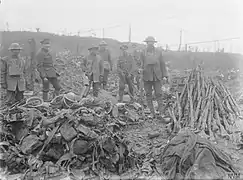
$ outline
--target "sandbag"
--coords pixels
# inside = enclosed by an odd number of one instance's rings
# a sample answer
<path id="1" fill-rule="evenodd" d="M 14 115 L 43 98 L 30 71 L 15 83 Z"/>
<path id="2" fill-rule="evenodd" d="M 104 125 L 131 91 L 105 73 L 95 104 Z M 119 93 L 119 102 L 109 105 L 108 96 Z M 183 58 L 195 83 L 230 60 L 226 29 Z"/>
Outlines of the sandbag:
<path id="1" fill-rule="evenodd" d="M 226 176 L 228 179 L 228 174 L 239 174 L 239 171 L 236 169 L 228 156 L 214 145 L 208 140 L 201 137 L 188 129 L 183 129 L 167 144 L 163 151 L 160 158 L 161 168 L 162 172 L 170 179 L 174 179 L 177 177 L 184 177 L 184 179 L 205 179 L 205 177 L 211 179 L 215 179 L 217 178 L 222 179 Z"/>

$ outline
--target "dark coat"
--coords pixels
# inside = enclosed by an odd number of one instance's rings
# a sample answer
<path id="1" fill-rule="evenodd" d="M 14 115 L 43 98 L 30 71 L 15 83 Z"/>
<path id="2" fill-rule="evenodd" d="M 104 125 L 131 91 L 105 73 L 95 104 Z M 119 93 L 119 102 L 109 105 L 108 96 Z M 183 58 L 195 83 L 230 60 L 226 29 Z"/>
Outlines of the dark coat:
<path id="1" fill-rule="evenodd" d="M 99 82 L 100 80 L 100 76 L 104 74 L 104 71 L 103 60 L 100 55 L 91 55 L 87 56 L 84 60 L 84 64 L 86 73 L 87 73 L 93 77 L 92 81 L 95 82 Z"/>
<path id="2" fill-rule="evenodd" d="M 141 53 L 141 58 L 143 73 L 143 80 L 145 81 L 149 81 L 162 80 L 163 77 L 168 77 L 168 74 L 164 60 L 161 52 L 157 50 L 155 50 L 151 53 L 147 52 L 147 50 L 146 50 Z"/>
<path id="3" fill-rule="evenodd" d="M 43 78 L 47 77 L 51 78 L 53 77 L 57 77 L 57 73 L 55 67 L 54 69 L 54 64 L 52 56 L 50 53 L 50 52 L 45 51 L 44 49 L 40 49 L 37 53 L 36 55 L 37 65 L 37 69 L 39 72 L 41 77 Z"/>
<path id="4" fill-rule="evenodd" d="M 123 76 L 125 74 L 123 73 L 128 74 L 132 74 L 135 70 L 135 62 L 132 56 L 133 55 L 127 54 L 123 54 L 119 56 L 117 64 L 117 68 L 119 75 L 119 76 Z"/>
<path id="5" fill-rule="evenodd" d="M 26 82 L 24 77 L 26 69 L 25 66 L 25 62 L 23 58 L 19 57 L 18 58 L 4 57 L 6 58 L 1 59 L 1 66 L 0 64 L 1 70 L 1 85 L 7 87 L 7 90 L 12 91 L 16 91 L 17 86 L 18 88 L 18 90 L 21 91 L 25 91 L 26 89 Z"/>
<path id="6" fill-rule="evenodd" d="M 100 49 L 99 54 L 103 60 L 104 65 L 104 69 L 111 70 L 112 68 L 112 64 L 110 52 L 111 51 L 107 50 L 101 51 Z"/>

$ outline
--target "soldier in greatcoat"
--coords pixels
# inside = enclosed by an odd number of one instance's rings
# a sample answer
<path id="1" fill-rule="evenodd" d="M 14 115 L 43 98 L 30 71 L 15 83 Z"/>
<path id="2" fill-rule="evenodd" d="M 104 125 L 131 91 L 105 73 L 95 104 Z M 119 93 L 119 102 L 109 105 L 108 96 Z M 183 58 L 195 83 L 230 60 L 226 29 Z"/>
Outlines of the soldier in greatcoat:
<path id="1" fill-rule="evenodd" d="M 54 67 L 54 63 L 53 58 L 50 52 L 50 39 L 45 39 L 40 42 L 42 47 L 39 50 L 36 55 L 37 65 L 37 70 L 39 71 L 43 86 L 43 99 L 44 101 L 48 101 L 49 100 L 48 96 L 50 83 L 52 84 L 55 90 L 54 92 L 54 96 L 58 96 L 61 89 L 61 87 L 59 83 L 58 78 L 59 75 Z"/>
<path id="2" fill-rule="evenodd" d="M 127 45 L 123 45 L 119 48 L 121 49 L 121 53 L 118 60 L 117 65 L 117 69 L 119 77 L 119 102 L 121 102 L 123 101 L 123 97 L 126 83 L 128 85 L 129 93 L 132 100 L 133 100 L 134 93 L 132 81 L 132 77 L 133 73 L 135 70 L 135 62 L 133 59 L 132 55 L 127 53 L 128 47 Z"/>
<path id="3" fill-rule="evenodd" d="M 3 58 L 1 60 L 1 66 L 0 64 L 1 70 L 1 87 L 3 90 L 7 90 L 6 99 L 5 103 L 7 104 L 5 105 L 11 105 L 15 103 L 16 102 L 21 101 L 24 97 L 24 92 L 26 89 L 26 82 L 24 77 L 26 69 L 25 67 L 25 63 L 24 59 L 20 56 L 20 52 L 22 49 L 18 43 L 12 43 L 9 48 L 11 55 Z"/>
<path id="4" fill-rule="evenodd" d="M 98 92 L 100 88 L 101 82 L 103 82 L 104 66 L 103 60 L 99 54 L 99 47 L 94 45 L 88 49 L 90 54 L 85 58 L 84 63 L 86 74 L 89 78 L 90 83 L 89 88 L 92 84 L 93 91 L 93 95 L 94 97 L 98 97 Z"/>
<path id="5" fill-rule="evenodd" d="M 144 88 L 146 95 L 147 105 L 151 112 L 154 117 L 155 115 L 155 110 L 154 110 L 152 94 L 153 90 L 154 90 L 156 98 L 158 105 L 158 110 L 162 115 L 164 111 L 163 106 L 162 95 L 162 91 L 161 86 L 162 88 L 162 82 L 168 82 L 168 74 L 165 63 L 163 59 L 162 52 L 156 49 L 154 45 L 157 41 L 151 36 L 150 36 L 145 39 L 145 41 L 147 44 L 147 48 L 141 53 L 141 57 L 143 73 Z"/>
<path id="6" fill-rule="evenodd" d="M 109 76 L 110 71 L 112 71 L 112 65 L 113 67 L 112 63 L 110 51 L 107 48 L 107 43 L 105 41 L 101 41 L 99 45 L 99 54 L 103 60 L 104 64 L 104 73 L 103 82 L 100 83 L 103 85 L 103 89 L 107 89 L 108 76 Z"/>

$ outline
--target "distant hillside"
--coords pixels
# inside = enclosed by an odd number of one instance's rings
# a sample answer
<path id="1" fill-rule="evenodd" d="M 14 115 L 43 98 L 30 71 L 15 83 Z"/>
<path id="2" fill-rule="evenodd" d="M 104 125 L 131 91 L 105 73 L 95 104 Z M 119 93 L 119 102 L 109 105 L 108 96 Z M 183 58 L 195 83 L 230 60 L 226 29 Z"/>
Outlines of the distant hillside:
<path id="1" fill-rule="evenodd" d="M 39 48 L 40 44 L 40 41 L 44 39 L 45 38 L 50 38 L 51 40 L 52 46 L 52 50 L 56 52 L 64 51 L 65 49 L 66 48 L 70 50 L 74 53 L 77 53 L 77 51 L 80 53 L 87 53 L 87 48 L 88 48 L 93 44 L 97 44 L 102 40 L 99 38 L 89 37 L 67 36 L 60 36 L 48 33 L 40 32 L 25 32 L 16 31 L 12 32 L 3 32 L 2 39 L 2 43 L 4 46 L 3 54 L 4 52 L 4 54 L 8 53 L 7 49 L 12 42 L 17 42 L 21 44 L 24 48 L 24 49 L 23 53 L 27 53 L 29 48 L 28 43 L 28 39 L 33 38 L 35 39 L 38 46 Z M 119 47 L 121 43 L 119 41 L 111 39 L 105 39 L 105 40 L 108 44 L 111 51 L 113 55 L 118 53 L 118 47 Z"/>
<path id="2" fill-rule="evenodd" d="M 17 42 L 21 44 L 24 48 L 23 55 L 28 55 L 29 48 L 28 43 L 28 38 L 34 38 L 36 41 L 38 46 L 40 45 L 40 41 L 45 38 L 50 38 L 52 42 L 52 48 L 54 52 L 58 52 L 62 51 L 66 48 L 70 50 L 75 54 L 87 54 L 87 48 L 93 44 L 97 44 L 102 40 L 99 38 L 89 37 L 67 36 L 60 36 L 48 33 L 40 32 L 24 32 L 17 31 L 13 32 L 2 32 L 2 43 L 4 47 L 3 51 L 1 52 L 1 56 L 8 55 L 8 50 L 9 45 L 13 42 Z M 243 71 L 243 57 L 241 54 L 223 53 L 199 52 L 164 52 L 164 58 L 166 61 L 170 61 L 171 68 L 179 69 L 183 69 L 190 68 L 194 66 L 204 60 L 204 67 L 212 69 L 218 68 L 225 69 L 232 68 L 236 68 L 240 67 Z M 104 39 L 108 44 L 109 48 L 111 51 L 112 57 L 117 57 L 119 54 L 119 48 L 122 42 L 112 39 Z M 141 44 L 137 44 L 138 47 L 142 48 L 145 46 Z"/>

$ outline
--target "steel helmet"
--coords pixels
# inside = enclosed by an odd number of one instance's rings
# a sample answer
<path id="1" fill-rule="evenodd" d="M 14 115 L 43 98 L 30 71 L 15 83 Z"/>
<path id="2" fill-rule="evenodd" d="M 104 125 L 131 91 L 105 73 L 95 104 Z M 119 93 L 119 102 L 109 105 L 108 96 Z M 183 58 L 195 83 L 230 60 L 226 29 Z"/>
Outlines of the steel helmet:
<path id="1" fill-rule="evenodd" d="M 104 41 L 102 41 L 98 44 L 101 46 L 106 46 L 108 44 Z"/>
<path id="2" fill-rule="evenodd" d="M 39 42 L 42 44 L 50 44 L 50 39 L 46 38 L 41 41 Z"/>
<path id="3" fill-rule="evenodd" d="M 120 49 L 128 49 L 128 45 L 126 44 L 122 44 L 120 47 Z"/>
<path id="4" fill-rule="evenodd" d="M 100 48 L 96 45 L 94 44 L 90 46 L 91 47 L 87 49 L 90 50 L 94 49 L 98 50 Z"/>
<path id="5" fill-rule="evenodd" d="M 12 43 L 9 48 L 8 50 L 22 50 L 21 46 L 17 43 Z"/>
<path id="6" fill-rule="evenodd" d="M 64 95 L 65 100 L 66 99 L 72 102 L 76 102 L 76 95 L 72 92 L 70 92 Z"/>
<path id="7" fill-rule="evenodd" d="M 153 36 L 149 36 L 143 41 L 146 42 L 157 42 Z"/>

